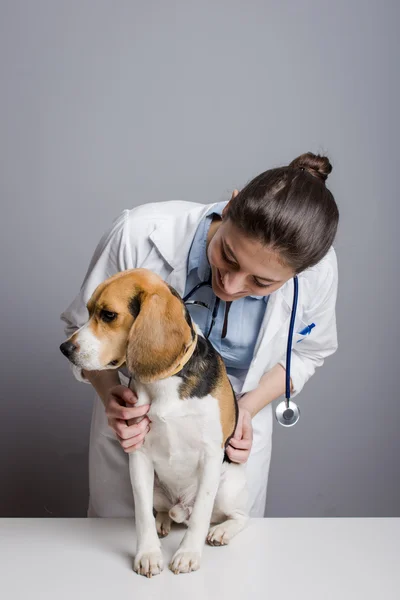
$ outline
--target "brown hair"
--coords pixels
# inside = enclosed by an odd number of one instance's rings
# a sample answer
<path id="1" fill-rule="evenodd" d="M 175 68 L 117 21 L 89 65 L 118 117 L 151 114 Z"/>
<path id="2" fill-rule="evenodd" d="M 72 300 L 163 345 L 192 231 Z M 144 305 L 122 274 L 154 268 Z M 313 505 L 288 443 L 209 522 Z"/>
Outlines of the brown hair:
<path id="1" fill-rule="evenodd" d="M 252 180 L 229 202 L 227 215 L 244 234 L 257 239 L 262 243 L 277 251 L 281 260 L 298 274 L 304 270 L 317 264 L 327 253 L 336 235 L 339 218 L 339 211 L 333 196 L 324 183 L 332 169 L 328 157 L 306 153 L 293 160 L 288 166 L 265 171 Z"/>

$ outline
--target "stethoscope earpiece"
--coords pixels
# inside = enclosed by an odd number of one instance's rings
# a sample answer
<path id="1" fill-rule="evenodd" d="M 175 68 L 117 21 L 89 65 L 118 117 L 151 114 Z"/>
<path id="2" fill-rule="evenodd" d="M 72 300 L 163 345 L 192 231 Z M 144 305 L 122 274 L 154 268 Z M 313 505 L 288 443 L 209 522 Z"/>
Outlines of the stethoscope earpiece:
<path id="1" fill-rule="evenodd" d="M 284 399 L 276 408 L 275 414 L 278 422 L 283 426 L 288 427 L 292 426 L 296 424 L 300 417 L 300 410 L 296 404 L 292 399 L 290 402 L 290 407 L 288 401 Z"/>

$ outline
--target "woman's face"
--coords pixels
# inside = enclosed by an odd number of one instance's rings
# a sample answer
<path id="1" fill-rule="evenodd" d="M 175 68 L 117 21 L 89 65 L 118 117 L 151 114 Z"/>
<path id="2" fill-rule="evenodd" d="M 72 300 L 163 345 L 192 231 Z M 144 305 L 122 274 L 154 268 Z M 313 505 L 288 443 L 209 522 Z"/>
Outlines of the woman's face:
<path id="1" fill-rule="evenodd" d="M 263 245 L 258 241 L 244 235 L 226 216 L 226 211 L 224 208 L 223 221 L 213 222 L 210 228 L 207 256 L 212 270 L 212 288 L 217 297 L 225 301 L 233 301 L 249 295 L 266 296 L 279 288 L 287 281 L 295 275 L 294 271 L 290 268 L 281 264 L 278 260 L 279 256 L 276 252 Z"/>

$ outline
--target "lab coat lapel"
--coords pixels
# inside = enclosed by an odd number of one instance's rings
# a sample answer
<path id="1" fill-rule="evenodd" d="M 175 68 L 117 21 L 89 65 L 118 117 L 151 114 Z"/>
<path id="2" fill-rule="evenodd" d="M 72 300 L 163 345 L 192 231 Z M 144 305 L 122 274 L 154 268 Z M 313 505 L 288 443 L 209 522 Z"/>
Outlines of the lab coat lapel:
<path id="1" fill-rule="evenodd" d="M 167 219 L 157 227 L 149 236 L 151 241 L 163 259 L 169 265 L 170 271 L 164 278 L 166 282 L 176 289 L 179 294 L 183 297 L 186 284 L 187 272 L 187 260 L 190 248 L 192 242 L 199 223 L 204 216 L 215 203 L 206 205 L 194 204 L 194 208 L 182 214 L 172 215 L 171 219 Z"/>
<path id="2" fill-rule="evenodd" d="M 186 285 L 187 273 L 186 264 L 182 267 L 174 270 L 167 276 L 166 282 L 171 285 L 183 298 Z"/>
<path id="3" fill-rule="evenodd" d="M 260 330 L 255 348 L 255 357 L 262 353 L 264 361 L 268 357 L 269 357 L 272 351 L 272 346 L 271 341 L 275 336 L 286 324 L 289 325 L 289 319 L 291 311 L 290 308 L 285 300 L 281 290 L 278 290 L 269 297 L 267 307 Z"/>

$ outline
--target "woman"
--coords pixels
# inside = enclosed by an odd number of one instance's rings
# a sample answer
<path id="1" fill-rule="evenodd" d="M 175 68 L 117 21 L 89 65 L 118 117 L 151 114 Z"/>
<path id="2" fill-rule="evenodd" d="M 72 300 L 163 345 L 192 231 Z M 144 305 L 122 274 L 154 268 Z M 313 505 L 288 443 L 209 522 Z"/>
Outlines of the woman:
<path id="1" fill-rule="evenodd" d="M 149 204 L 123 211 L 101 239 L 95 251 L 79 293 L 60 318 L 67 323 L 65 332 L 68 337 L 88 320 L 86 304 L 98 284 L 117 272 L 142 266 L 157 273 L 183 296 L 188 295 L 199 282 L 210 280 L 212 287 L 202 286 L 191 298 L 205 301 L 212 311 L 218 296 L 219 307 L 209 338 L 223 358 L 239 403 L 238 425 L 226 453 L 233 462 L 246 462 L 250 501 L 249 510 L 252 517 L 264 516 L 271 451 L 272 421 L 271 402 L 284 393 L 286 344 L 293 296 L 293 276 L 297 274 L 299 287 L 291 363 L 291 396 L 295 397 L 325 358 L 337 350 L 335 307 L 338 281 L 336 256 L 332 244 L 336 234 L 339 215 L 337 206 L 325 183 L 332 168 L 327 158 L 307 153 L 297 158 L 286 167 L 268 170 L 254 179 L 228 202 L 207 205 L 176 201 Z M 71 364 L 76 379 L 92 384 L 97 393 L 93 408 L 89 454 L 89 474 L 90 496 L 88 516 L 120 517 L 133 516 L 133 498 L 128 469 L 128 453 L 139 449 L 151 424 L 146 415 L 139 424 L 127 425 L 125 421 L 146 414 L 149 405 L 135 409 L 135 395 L 128 387 L 127 370 L 82 371 Z M 205 335 L 209 332 L 212 322 L 210 312 L 195 305 L 187 306 Z M 314 326 L 308 336 L 299 333 L 312 322 Z"/>

